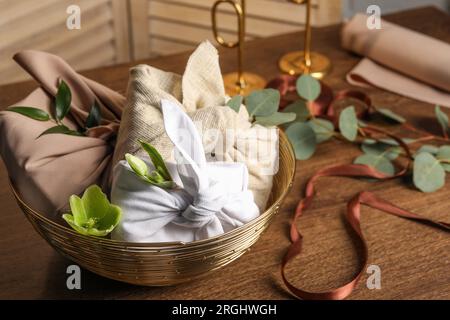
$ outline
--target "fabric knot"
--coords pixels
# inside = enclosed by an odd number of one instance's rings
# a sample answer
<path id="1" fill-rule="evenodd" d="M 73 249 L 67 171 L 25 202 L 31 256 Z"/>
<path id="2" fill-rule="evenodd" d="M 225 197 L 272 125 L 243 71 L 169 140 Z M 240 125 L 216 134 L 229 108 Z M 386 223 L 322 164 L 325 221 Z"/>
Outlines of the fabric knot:
<path id="1" fill-rule="evenodd" d="M 193 202 L 183 211 L 182 216 L 187 220 L 194 224 L 192 225 L 199 228 L 204 226 L 211 222 L 226 204 L 228 200 L 228 195 L 221 194 L 221 192 L 216 189 L 218 189 L 216 184 L 210 184 L 209 188 L 201 191 L 196 195 Z"/>

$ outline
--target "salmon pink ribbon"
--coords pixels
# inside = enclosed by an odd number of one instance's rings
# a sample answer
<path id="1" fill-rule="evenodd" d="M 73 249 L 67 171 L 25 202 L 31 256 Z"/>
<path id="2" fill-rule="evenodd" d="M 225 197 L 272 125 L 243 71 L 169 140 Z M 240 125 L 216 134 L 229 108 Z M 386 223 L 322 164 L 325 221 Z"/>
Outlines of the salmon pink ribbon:
<path id="1" fill-rule="evenodd" d="M 438 221 L 421 216 L 398 207 L 378 197 L 374 194 L 366 191 L 360 192 L 348 202 L 346 218 L 357 235 L 363 246 L 363 265 L 357 275 L 350 281 L 344 285 L 325 292 L 309 292 L 295 286 L 287 279 L 285 269 L 287 264 L 302 251 L 302 236 L 297 227 L 297 221 L 311 204 L 315 194 L 315 182 L 321 177 L 337 176 L 342 177 L 363 177 L 384 180 L 396 178 L 406 174 L 412 157 L 410 149 L 401 138 L 377 128 L 370 126 L 366 126 L 360 129 L 369 137 L 377 135 L 385 135 L 396 141 L 400 147 L 404 149 L 408 162 L 395 175 L 389 176 L 382 173 L 367 165 L 349 164 L 333 166 L 317 171 L 307 183 L 304 197 L 297 205 L 290 227 L 290 237 L 291 243 L 282 259 L 281 268 L 281 275 L 284 283 L 291 293 L 298 298 L 310 300 L 337 300 L 346 298 L 355 288 L 367 265 L 368 257 L 368 247 L 361 229 L 361 204 L 395 216 L 418 221 L 450 232 L 450 223 Z M 326 118 L 335 123 L 337 122 L 339 110 L 336 110 L 336 103 L 344 99 L 358 100 L 363 105 L 363 109 L 358 111 L 358 119 L 374 111 L 370 98 L 363 92 L 355 90 L 342 90 L 335 93 L 321 81 L 321 94 L 317 100 L 309 103 L 310 112 L 315 116 Z M 269 82 L 267 86 L 279 90 L 281 97 L 280 110 L 292 102 L 298 99 L 296 95 L 296 81 L 297 77 L 288 75 L 281 75 Z"/>

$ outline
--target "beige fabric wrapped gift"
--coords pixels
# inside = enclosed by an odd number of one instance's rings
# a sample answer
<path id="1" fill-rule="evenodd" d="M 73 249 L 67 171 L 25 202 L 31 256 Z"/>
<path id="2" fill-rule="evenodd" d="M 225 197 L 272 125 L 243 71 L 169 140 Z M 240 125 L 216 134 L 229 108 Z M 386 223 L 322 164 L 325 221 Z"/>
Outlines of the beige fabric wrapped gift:
<path id="1" fill-rule="evenodd" d="M 166 160 L 173 160 L 173 146 L 166 134 L 164 129 L 160 103 L 162 99 L 173 101 L 191 116 L 203 139 L 203 144 L 208 160 L 243 162 L 247 165 L 249 172 L 249 188 L 254 194 L 255 202 L 262 212 L 265 208 L 272 186 L 273 175 L 278 168 L 278 131 L 274 128 L 266 128 L 259 125 L 251 125 L 246 108 L 241 107 L 239 114 L 225 105 L 228 99 L 225 93 L 219 62 L 217 50 L 208 42 L 203 42 L 190 57 L 183 76 L 157 69 L 147 65 L 139 65 L 131 69 L 128 90 L 128 103 L 122 116 L 114 158 L 114 164 L 123 159 L 126 152 L 140 156 L 144 156 L 137 139 L 145 140 L 157 148 Z"/>

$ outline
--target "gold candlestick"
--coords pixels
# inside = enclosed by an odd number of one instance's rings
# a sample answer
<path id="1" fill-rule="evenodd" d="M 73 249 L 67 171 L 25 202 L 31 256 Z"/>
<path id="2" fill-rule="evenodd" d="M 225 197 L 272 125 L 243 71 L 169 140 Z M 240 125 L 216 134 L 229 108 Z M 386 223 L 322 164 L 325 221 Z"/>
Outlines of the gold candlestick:
<path id="1" fill-rule="evenodd" d="M 238 67 L 236 72 L 230 73 L 223 76 L 226 93 L 231 96 L 238 95 L 246 95 L 254 90 L 264 88 L 266 84 L 266 80 L 262 77 L 254 73 L 244 72 L 243 61 L 245 34 L 245 0 L 241 0 L 241 4 L 233 0 L 217 0 L 212 7 L 212 24 L 214 36 L 217 42 L 222 46 L 228 48 L 234 48 L 238 47 L 237 54 Z M 238 40 L 235 42 L 226 42 L 223 37 L 219 35 L 217 24 L 217 10 L 220 4 L 231 4 L 234 9 L 238 18 Z"/>
<path id="2" fill-rule="evenodd" d="M 322 79 L 331 69 L 331 62 L 329 58 L 317 52 L 311 52 L 311 0 L 287 0 L 289 1 L 298 4 L 306 3 L 306 20 L 304 46 L 304 51 L 296 51 L 285 54 L 279 61 L 279 67 L 282 71 L 291 75 L 309 74 L 318 79 Z"/>

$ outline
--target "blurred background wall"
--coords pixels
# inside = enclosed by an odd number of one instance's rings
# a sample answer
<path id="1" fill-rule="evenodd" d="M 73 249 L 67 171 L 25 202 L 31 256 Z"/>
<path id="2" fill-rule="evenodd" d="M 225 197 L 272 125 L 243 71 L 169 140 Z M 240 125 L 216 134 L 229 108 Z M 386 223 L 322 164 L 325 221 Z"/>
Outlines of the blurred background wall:
<path id="1" fill-rule="evenodd" d="M 26 79 L 27 75 L 11 59 L 14 53 L 26 49 L 36 49 L 48 51 L 59 55 L 68 61 L 75 69 L 80 70 L 174 53 L 193 49 L 201 40 L 208 39 L 214 42 L 211 30 L 211 21 L 210 10 L 215 0 L 0 0 L 0 84 L 15 82 Z M 247 0 L 247 40 L 301 30 L 304 28 L 305 6 L 290 3 L 286 0 Z M 313 0 L 312 21 L 313 26 L 322 26 L 337 23 L 357 12 L 364 12 L 369 4 L 379 4 L 383 13 L 432 4 L 447 11 L 449 0 Z M 221 33 L 231 39 L 235 36 L 237 21 L 231 6 L 224 5 L 220 7 L 219 21 Z M 69 30 L 66 26 L 66 21 L 69 15 L 66 11 L 70 5 L 77 5 L 81 10 L 81 29 Z"/>

